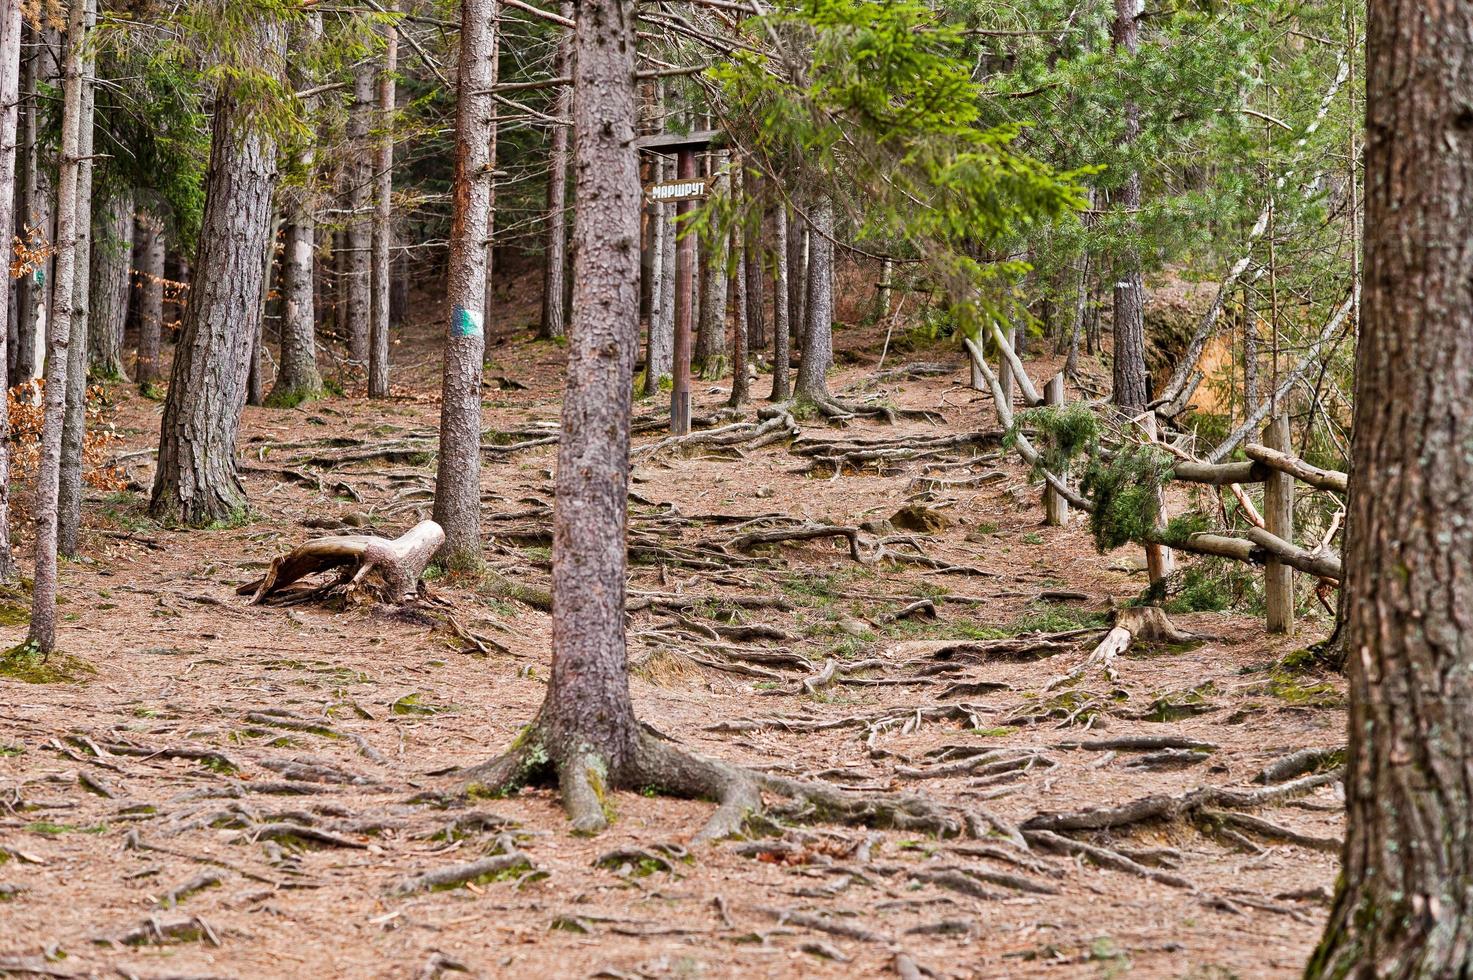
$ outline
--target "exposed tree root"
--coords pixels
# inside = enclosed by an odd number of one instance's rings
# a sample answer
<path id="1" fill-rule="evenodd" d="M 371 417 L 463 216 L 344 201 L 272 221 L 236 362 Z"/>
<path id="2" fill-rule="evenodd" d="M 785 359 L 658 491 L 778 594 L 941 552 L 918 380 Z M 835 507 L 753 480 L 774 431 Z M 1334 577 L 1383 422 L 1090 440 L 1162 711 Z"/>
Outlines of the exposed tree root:
<path id="1" fill-rule="evenodd" d="M 626 759 L 612 770 L 603 759 L 588 751 L 574 751 L 561 761 L 552 759 L 536 723 L 509 752 L 482 765 L 454 774 L 463 791 L 476 797 L 510 792 L 530 783 L 555 778 L 575 833 L 595 834 L 607 827 L 606 793 L 614 789 L 661 792 L 672 796 L 716 800 L 717 808 L 693 840 L 698 843 L 738 836 L 765 812 L 790 819 L 831 822 L 931 833 L 944 838 L 1000 831 L 1014 838 L 1017 832 L 982 814 L 949 808 L 916 794 L 854 793 L 826 783 L 800 780 L 760 772 L 691 754 L 641 731 Z M 763 791 L 786 799 L 783 803 L 764 808 Z"/>
<path id="2" fill-rule="evenodd" d="M 1118 615 L 1114 626 L 1093 650 L 1085 661 L 1068 673 L 1049 682 L 1044 689 L 1050 691 L 1078 680 L 1094 669 L 1101 669 L 1111 683 L 1119 683 L 1119 674 L 1115 664 L 1116 658 L 1128 650 L 1136 640 L 1178 643 L 1190 640 L 1192 636 L 1177 629 L 1166 617 L 1162 610 L 1155 606 L 1125 608 Z"/>

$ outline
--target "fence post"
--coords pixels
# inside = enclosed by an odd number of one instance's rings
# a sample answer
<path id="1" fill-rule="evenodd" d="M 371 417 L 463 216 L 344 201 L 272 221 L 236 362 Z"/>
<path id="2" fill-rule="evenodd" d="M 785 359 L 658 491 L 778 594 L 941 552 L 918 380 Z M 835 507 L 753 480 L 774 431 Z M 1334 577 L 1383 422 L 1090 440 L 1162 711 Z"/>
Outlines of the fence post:
<path id="1" fill-rule="evenodd" d="M 969 362 L 971 366 L 971 390 L 985 392 L 990 389 L 978 363 L 977 355 L 971 352 L 969 347 Z M 983 336 L 979 333 L 977 341 L 979 345 L 983 343 Z"/>
<path id="2" fill-rule="evenodd" d="M 1051 485 L 1045 482 L 1044 493 L 1045 523 L 1050 526 L 1063 526 L 1067 524 L 1069 516 L 1069 504 Z M 1061 371 L 1047 382 L 1044 393 L 1045 405 L 1052 407 L 1063 407 L 1065 403 L 1064 375 Z M 1059 473 L 1060 479 L 1064 478 L 1066 474 Z"/>
<path id="3" fill-rule="evenodd" d="M 1292 568 L 1284 563 L 1270 559 L 1265 564 L 1266 623 L 1268 632 L 1290 634 L 1294 633 L 1294 593 Z M 1267 531 L 1287 541 L 1293 542 L 1295 478 L 1279 470 L 1270 468 L 1264 491 L 1264 518 Z M 1290 451 L 1290 435 L 1288 415 L 1282 411 L 1265 427 L 1263 437 L 1265 446 L 1286 453 Z"/>
<path id="4" fill-rule="evenodd" d="M 1150 584 L 1154 586 L 1165 581 L 1174 570 L 1174 557 L 1172 551 L 1164 545 L 1152 543 L 1145 546 L 1148 572 Z M 1167 521 L 1164 488 L 1158 487 L 1156 493 L 1156 511 L 1155 526 L 1158 531 L 1166 529 Z M 1155 412 L 1147 412 L 1143 420 L 1143 426 L 1146 434 L 1152 443 L 1156 443 L 1158 433 Z"/>
<path id="5" fill-rule="evenodd" d="M 1012 366 L 1008 358 L 999 352 L 1000 360 L 998 375 L 999 385 L 1006 403 L 1010 408 L 1012 403 L 1014 382 Z M 1015 336 L 1016 328 L 1009 327 L 1004 333 L 1009 345 L 1013 344 Z"/>

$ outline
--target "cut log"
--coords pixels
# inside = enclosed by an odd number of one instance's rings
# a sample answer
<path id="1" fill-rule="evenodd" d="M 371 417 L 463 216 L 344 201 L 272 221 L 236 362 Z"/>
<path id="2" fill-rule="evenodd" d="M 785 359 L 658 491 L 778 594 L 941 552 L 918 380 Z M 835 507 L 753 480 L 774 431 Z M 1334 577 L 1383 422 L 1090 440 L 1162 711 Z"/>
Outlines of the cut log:
<path id="1" fill-rule="evenodd" d="M 442 529 L 435 521 L 422 521 L 396 540 L 367 535 L 328 536 L 312 539 L 274 560 L 263 578 L 239 587 L 236 593 L 251 596 L 253 605 L 263 603 L 306 576 L 337 569 L 340 577 L 333 585 L 362 590 L 378 600 L 398 604 L 415 598 L 424 569 L 446 538 Z"/>

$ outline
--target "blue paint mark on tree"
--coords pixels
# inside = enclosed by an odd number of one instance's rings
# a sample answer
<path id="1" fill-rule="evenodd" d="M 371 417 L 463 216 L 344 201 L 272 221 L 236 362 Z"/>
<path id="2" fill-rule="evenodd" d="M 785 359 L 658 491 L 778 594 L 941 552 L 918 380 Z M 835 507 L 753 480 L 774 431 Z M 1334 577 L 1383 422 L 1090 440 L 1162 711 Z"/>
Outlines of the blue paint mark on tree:
<path id="1" fill-rule="evenodd" d="M 457 305 L 453 309 L 452 324 L 452 335 L 458 337 L 473 337 L 482 335 L 482 319 L 479 313 Z"/>

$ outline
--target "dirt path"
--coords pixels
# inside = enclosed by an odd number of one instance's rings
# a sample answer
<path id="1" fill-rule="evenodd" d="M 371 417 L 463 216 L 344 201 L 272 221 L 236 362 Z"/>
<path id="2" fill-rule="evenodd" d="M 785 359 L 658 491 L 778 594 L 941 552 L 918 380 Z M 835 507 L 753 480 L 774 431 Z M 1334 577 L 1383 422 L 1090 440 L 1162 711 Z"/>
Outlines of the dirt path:
<path id="1" fill-rule="evenodd" d="M 430 341 L 397 349 L 406 389 L 388 406 L 343 398 L 287 412 L 249 409 L 242 440 L 255 516 L 240 526 L 181 534 L 149 523 L 141 494 L 90 501 L 88 554 L 65 568 L 61 646 L 97 669 L 84 683 L 35 685 L 0 679 L 0 972 L 157 977 L 429 977 L 461 966 L 479 976 L 894 976 L 898 955 L 945 976 L 1291 976 L 1309 953 L 1336 870 L 1341 814 L 1333 784 L 1250 814 L 1303 835 L 1294 845 L 1249 827 L 1202 819 L 1160 820 L 1072 838 L 1133 856 L 1138 871 L 1110 870 L 1038 847 L 801 823 L 757 849 L 730 842 L 684 852 L 712 805 L 618 793 L 614 828 L 595 840 L 571 837 L 551 790 L 445 809 L 423 794 L 446 785 L 436 772 L 485 759 L 512 740 L 539 703 L 547 670 L 550 619 L 533 601 L 548 582 L 552 445 L 488 455 L 483 488 L 493 577 L 430 583 L 465 625 L 503 647 L 481 655 L 456 638 L 374 610 L 249 607 L 232 592 L 279 552 L 324 527 L 369 525 L 394 535 L 426 514 L 433 472 L 422 443 L 436 425 Z M 1271 670 L 1293 641 L 1269 644 L 1255 619 L 1206 612 L 1173 619 L 1206 639 L 1187 648 L 1137 650 L 1122 660 L 1118 688 L 1099 675 L 1048 693 L 1046 685 L 1083 659 L 1095 634 L 1012 655 L 977 643 L 1097 626 L 1144 585 L 1132 553 L 1098 557 L 1082 524 L 1046 529 L 1025 472 L 982 439 L 975 446 L 833 477 L 779 444 L 737 458 L 709 453 L 641 457 L 634 477 L 631 639 L 637 709 L 653 727 L 699 751 L 752 766 L 864 788 L 918 790 L 1015 828 L 1041 812 L 1069 811 L 1210 786 L 1248 787 L 1262 765 L 1294 750 L 1343 741 L 1339 685 Z M 853 560 L 842 538 L 731 551 L 726 567 L 698 567 L 740 531 L 734 519 L 772 514 L 863 527 L 864 542 L 911 533 L 923 554 L 973 573 Z M 556 420 L 558 348 L 510 338 L 492 349 L 494 373 L 528 387 L 487 390 L 487 425 L 526 442 Z M 961 364 L 950 374 L 881 385 L 898 406 L 940 410 L 944 424 L 805 426 L 803 438 L 918 439 L 994 429 L 990 403 L 961 387 Z M 531 863 L 462 887 L 396 896 L 400 880 L 514 847 Z M 124 392 L 115 419 L 131 450 L 154 443 L 159 405 Z M 1083 740 L 1140 736 L 1211 744 L 1194 749 L 1134 751 L 1070 747 Z M 884 663 L 809 694 L 799 685 L 829 661 Z M 947 526 L 905 532 L 883 523 L 918 501 Z M 887 619 L 922 598 L 934 600 L 936 619 Z M 848 342 L 871 361 L 880 338 L 857 332 Z M 873 366 L 849 365 L 834 386 L 863 383 Z M 165 909 L 170 890 L 216 879 Z M 6 646 L 24 636 L 18 624 L 0 629 Z M 973 485 L 926 482 L 995 474 Z M 721 394 L 700 391 L 701 408 L 715 409 Z"/>

